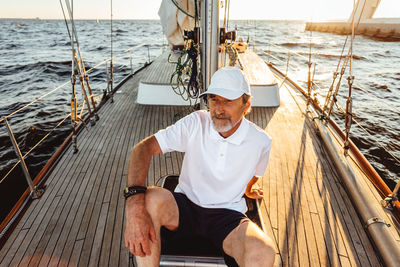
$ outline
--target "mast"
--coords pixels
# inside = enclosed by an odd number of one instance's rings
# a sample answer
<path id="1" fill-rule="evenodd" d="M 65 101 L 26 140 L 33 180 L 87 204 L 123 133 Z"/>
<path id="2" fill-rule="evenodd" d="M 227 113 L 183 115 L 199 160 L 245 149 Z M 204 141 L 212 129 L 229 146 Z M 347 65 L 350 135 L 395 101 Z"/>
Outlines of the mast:
<path id="1" fill-rule="evenodd" d="M 202 41 L 202 50 L 201 48 L 202 55 L 201 60 L 202 60 L 203 84 L 204 91 L 209 86 L 211 78 L 213 74 L 218 68 L 218 55 L 219 23 L 219 8 L 217 0 L 203 0 L 201 7 L 201 13 Z"/>
<path id="2" fill-rule="evenodd" d="M 366 19 L 371 19 L 373 16 L 379 5 L 381 0 L 358 0 L 356 4 L 354 6 L 352 13 L 349 18 L 348 21 L 350 23 L 353 21 L 358 21 Z"/>

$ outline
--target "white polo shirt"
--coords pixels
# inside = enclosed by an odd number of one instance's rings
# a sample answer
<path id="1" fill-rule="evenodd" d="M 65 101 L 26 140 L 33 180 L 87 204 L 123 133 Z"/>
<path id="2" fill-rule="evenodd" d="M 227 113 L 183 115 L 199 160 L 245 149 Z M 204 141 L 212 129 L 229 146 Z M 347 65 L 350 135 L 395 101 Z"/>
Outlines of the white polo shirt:
<path id="1" fill-rule="evenodd" d="M 158 131 L 155 136 L 163 153 L 174 151 L 185 152 L 178 186 L 175 191 L 184 193 L 193 203 L 206 208 L 226 208 L 244 212 L 248 209 L 243 196 L 247 185 L 253 176 L 263 176 L 267 167 L 271 145 L 271 139 L 266 132 L 251 122 L 244 118 L 239 127 L 230 137 L 224 138 L 213 128 L 210 114 L 206 111 L 198 111 L 192 113 L 165 129 Z"/>

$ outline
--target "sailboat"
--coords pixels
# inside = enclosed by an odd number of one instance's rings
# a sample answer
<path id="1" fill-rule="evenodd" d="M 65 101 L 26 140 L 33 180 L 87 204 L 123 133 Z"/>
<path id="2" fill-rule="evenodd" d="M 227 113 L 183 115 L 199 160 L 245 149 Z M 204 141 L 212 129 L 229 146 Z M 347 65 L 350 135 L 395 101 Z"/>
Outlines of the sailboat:
<path id="1" fill-rule="evenodd" d="M 40 178 L 45 177 L 46 191 L 38 191 L 39 178 L 32 181 L 31 195 L 38 197 L 20 211 L 15 212 L 16 220 L 2 229 L 8 230 L 2 237 L 2 246 L 0 252 L 0 266 L 26 265 L 33 266 L 132 266 L 134 259 L 125 247 L 123 238 L 124 220 L 124 201 L 122 194 L 127 173 L 127 162 L 130 148 L 143 138 L 175 122 L 177 118 L 201 107 L 201 101 L 196 98 L 196 87 L 199 91 L 207 88 L 212 73 L 228 61 L 228 44 L 235 43 L 234 32 L 219 30 L 218 1 L 195 1 L 193 6 L 185 6 L 186 1 L 175 1 L 166 3 L 181 17 L 200 13 L 199 28 L 185 34 L 183 50 L 175 52 L 169 50 L 149 64 L 126 77 L 121 83 L 113 87 L 111 70 L 107 95 L 101 105 L 92 105 L 88 97 L 85 102 L 94 109 L 82 121 L 78 121 L 76 101 L 72 101 L 74 131 L 43 171 Z M 399 204 L 396 195 L 399 185 L 393 192 L 382 184 L 382 180 L 361 154 L 348 136 L 348 132 L 342 132 L 334 121 L 327 116 L 327 110 L 320 106 L 310 93 L 311 79 L 308 88 L 303 88 L 270 62 L 265 62 L 254 52 L 247 49 L 242 53 L 237 53 L 234 64 L 245 72 L 255 93 L 253 109 L 248 118 L 270 134 L 274 141 L 269 166 L 260 185 L 264 189 L 265 199 L 247 203 L 252 217 L 276 243 L 276 266 L 398 266 L 400 257 Z M 170 154 L 154 156 L 148 175 L 147 185 L 173 186 L 180 171 L 183 155 L 174 151 Z M 218 255 L 201 254 L 201 250 L 195 247 L 195 255 L 178 249 L 162 254 L 160 266 L 224 266 L 224 260 Z M 182 51 L 189 51 L 188 43 L 200 45 L 201 64 L 196 64 L 201 74 L 196 79 L 191 91 L 178 91 L 188 87 L 194 64 L 189 64 L 191 71 L 174 80 L 174 74 L 180 66 L 176 62 L 186 58 Z M 91 131 L 79 131 L 79 125 L 83 129 L 85 120 L 94 122 Z M 84 71 L 77 52 L 72 60 Z M 184 35 L 183 29 L 177 28 L 178 37 Z M 72 31 L 72 45 L 77 45 Z M 173 248 L 175 244 L 166 244 L 167 248 Z M 219 37 L 223 31 L 223 42 Z M 184 99 L 174 92 L 180 92 Z"/>

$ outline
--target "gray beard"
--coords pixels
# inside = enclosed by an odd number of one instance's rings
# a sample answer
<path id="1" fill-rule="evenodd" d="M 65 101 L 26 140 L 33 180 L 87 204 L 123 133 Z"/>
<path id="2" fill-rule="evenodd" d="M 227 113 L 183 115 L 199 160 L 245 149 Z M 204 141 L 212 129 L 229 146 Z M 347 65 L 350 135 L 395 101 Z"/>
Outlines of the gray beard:
<path id="1" fill-rule="evenodd" d="M 232 129 L 234 125 L 229 121 L 227 121 L 227 123 L 223 125 L 219 125 L 219 126 L 214 123 L 214 121 L 212 121 L 213 128 L 218 132 L 226 132 Z"/>
<path id="2" fill-rule="evenodd" d="M 234 127 L 241 121 L 240 119 L 236 122 L 234 124 L 229 120 L 227 120 L 227 123 L 223 125 L 217 125 L 215 124 L 213 118 L 212 120 L 212 125 L 215 130 L 220 133 L 226 132 L 230 130 Z"/>

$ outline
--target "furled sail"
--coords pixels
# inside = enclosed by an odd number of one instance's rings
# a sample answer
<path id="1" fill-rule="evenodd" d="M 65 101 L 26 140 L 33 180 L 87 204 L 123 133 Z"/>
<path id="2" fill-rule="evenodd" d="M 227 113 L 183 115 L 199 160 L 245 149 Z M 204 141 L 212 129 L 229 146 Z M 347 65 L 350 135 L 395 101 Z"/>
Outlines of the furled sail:
<path id="1" fill-rule="evenodd" d="M 161 25 L 162 23 L 163 32 L 167 38 L 170 46 L 179 45 L 184 45 L 183 32 L 185 30 L 193 30 L 195 21 L 190 17 L 180 10 L 179 8 L 183 10 L 187 13 L 194 17 L 195 12 L 194 9 L 194 0 L 163 0 L 159 9 L 158 14 L 160 17 Z"/>

